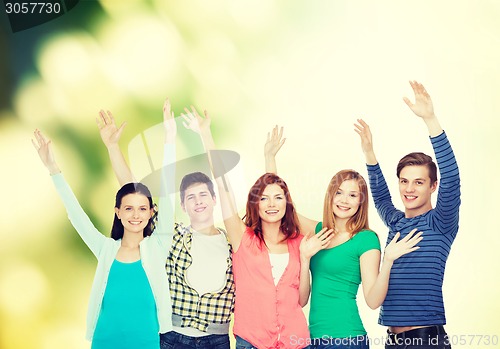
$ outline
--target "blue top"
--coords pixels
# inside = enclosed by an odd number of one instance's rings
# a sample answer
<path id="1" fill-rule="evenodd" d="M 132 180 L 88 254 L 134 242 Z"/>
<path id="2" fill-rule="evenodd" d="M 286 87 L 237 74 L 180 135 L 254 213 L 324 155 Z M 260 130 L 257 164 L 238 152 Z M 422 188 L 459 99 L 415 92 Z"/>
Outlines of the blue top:
<path id="1" fill-rule="evenodd" d="M 92 343 L 92 349 L 159 349 L 159 326 L 155 301 L 147 276 L 140 260 L 130 263 L 121 262 L 115 259 L 111 267 L 98 321 L 96 327 Z"/>
<path id="2" fill-rule="evenodd" d="M 440 182 L 436 207 L 421 215 L 411 218 L 405 218 L 404 212 L 396 209 L 393 205 L 389 191 L 379 165 L 367 165 L 371 191 L 378 213 L 389 229 L 387 244 L 399 230 L 402 238 L 415 228 L 423 232 L 424 239 L 418 244 L 420 249 L 396 259 L 391 270 L 388 292 L 380 311 L 379 324 L 389 326 L 409 326 L 444 325 L 446 322 L 442 291 L 443 280 L 446 262 L 453 242 L 458 231 L 460 198 L 460 181 L 458 167 L 451 146 L 444 132 L 431 139 L 440 173 Z"/>
<path id="3" fill-rule="evenodd" d="M 312 257 L 310 263 L 310 268 L 312 276 L 311 303 L 309 319 L 311 338 L 345 338 L 351 336 L 365 335 L 366 333 L 359 315 L 356 298 L 361 281 L 360 258 L 365 252 L 373 249 L 380 250 L 380 243 L 376 234 L 369 230 L 362 230 L 347 241 L 332 248 L 321 250 Z M 322 227 L 321 221 L 316 228 L 316 234 Z"/>

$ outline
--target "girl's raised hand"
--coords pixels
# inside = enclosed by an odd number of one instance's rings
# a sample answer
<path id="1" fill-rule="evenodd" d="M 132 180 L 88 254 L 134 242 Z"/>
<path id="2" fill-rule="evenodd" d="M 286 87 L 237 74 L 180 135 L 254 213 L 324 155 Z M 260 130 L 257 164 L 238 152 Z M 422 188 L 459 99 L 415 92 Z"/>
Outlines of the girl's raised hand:
<path id="1" fill-rule="evenodd" d="M 282 127 L 278 128 L 277 124 L 270 133 L 268 131 L 267 138 L 264 148 L 264 152 L 266 157 L 275 157 L 278 152 L 284 143 L 286 139 L 287 138 L 283 138 L 283 132 L 284 128 Z"/>
<path id="2" fill-rule="evenodd" d="M 39 156 L 41 160 L 45 166 L 49 171 L 51 175 L 54 174 L 59 173 L 60 171 L 55 159 L 51 145 L 51 141 L 46 138 L 37 128 L 34 132 L 34 136 L 36 140 L 31 140 L 33 145 L 37 151 Z"/>
<path id="3" fill-rule="evenodd" d="M 165 133 L 165 139 L 167 143 L 174 143 L 177 131 L 177 128 L 174 116 L 174 112 L 171 109 L 171 104 L 169 98 L 167 98 L 164 103 L 163 108 L 163 122 Z"/>
<path id="4" fill-rule="evenodd" d="M 357 119 L 358 124 L 354 124 L 355 128 L 355 132 L 360 136 L 362 150 L 365 154 L 371 152 L 373 152 L 373 146 L 372 135 L 368 124 L 362 119 Z"/>

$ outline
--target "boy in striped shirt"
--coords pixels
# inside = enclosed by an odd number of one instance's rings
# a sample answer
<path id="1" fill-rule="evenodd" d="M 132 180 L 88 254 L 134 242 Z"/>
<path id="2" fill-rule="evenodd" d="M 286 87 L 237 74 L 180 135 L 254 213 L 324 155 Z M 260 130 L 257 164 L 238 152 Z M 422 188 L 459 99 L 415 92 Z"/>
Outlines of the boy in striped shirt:
<path id="1" fill-rule="evenodd" d="M 460 198 L 460 181 L 458 167 L 450 144 L 434 113 L 432 101 L 422 84 L 414 81 L 410 83 L 415 95 L 415 104 L 405 97 L 404 101 L 413 112 L 424 121 L 428 129 L 440 174 L 439 190 L 436 207 L 432 207 L 431 196 L 436 190 L 438 186 L 436 165 L 428 155 L 417 152 L 408 154 L 401 159 L 397 167 L 397 174 L 399 181 L 399 193 L 404 206 L 404 212 L 394 208 L 387 185 L 373 150 L 372 136 L 369 127 L 363 120 L 359 119 L 355 130 L 360 136 L 363 150 L 366 160 L 371 190 L 377 211 L 389 230 L 388 243 L 398 231 L 404 238 L 414 227 L 423 232 L 423 239 L 419 244 L 419 249 L 396 260 L 392 269 L 387 295 L 380 311 L 379 324 L 389 326 L 386 348 L 394 349 L 405 348 L 451 348 L 448 338 L 443 326 L 446 323 L 442 289 L 446 261 L 458 230 Z"/>

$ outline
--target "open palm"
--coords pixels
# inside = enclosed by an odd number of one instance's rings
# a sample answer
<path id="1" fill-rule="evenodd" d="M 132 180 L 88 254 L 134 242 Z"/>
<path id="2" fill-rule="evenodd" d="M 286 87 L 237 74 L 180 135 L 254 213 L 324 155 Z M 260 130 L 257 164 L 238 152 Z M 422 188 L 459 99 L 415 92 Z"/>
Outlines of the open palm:
<path id="1" fill-rule="evenodd" d="M 284 128 L 282 126 L 278 131 L 278 126 L 275 126 L 272 131 L 268 133 L 266 142 L 264 148 L 265 155 L 274 157 L 281 148 L 284 143 L 286 139 L 287 138 L 282 138 L 283 136 L 283 132 Z"/>
<path id="2" fill-rule="evenodd" d="M 191 130 L 196 133 L 200 134 L 205 131 L 210 131 L 210 125 L 211 121 L 209 116 L 206 110 L 204 112 L 204 118 L 199 114 L 193 106 L 190 107 L 192 109 L 184 108 L 186 114 L 181 114 L 184 120 L 183 124 L 186 128 Z"/>
<path id="3" fill-rule="evenodd" d="M 34 133 L 35 140 L 32 139 L 32 143 L 36 150 L 42 162 L 52 175 L 53 174 L 59 172 L 59 169 L 56 163 L 53 151 L 51 145 L 51 141 L 46 138 L 41 132 L 40 130 L 36 129 Z"/>
<path id="4" fill-rule="evenodd" d="M 418 116 L 424 119 L 428 119 L 434 117 L 434 113 L 433 104 L 430 96 L 427 92 L 424 86 L 420 83 L 416 81 L 410 81 L 410 84 L 414 92 L 415 99 L 415 103 L 413 103 L 406 97 L 403 98 L 404 101 L 413 112 Z"/>
<path id="5" fill-rule="evenodd" d="M 99 110 L 99 116 L 95 119 L 98 126 L 101 138 L 106 147 L 117 144 L 120 138 L 124 128 L 126 124 L 124 123 L 118 128 L 116 125 L 115 119 L 110 111 L 105 112 L 104 110 Z"/>

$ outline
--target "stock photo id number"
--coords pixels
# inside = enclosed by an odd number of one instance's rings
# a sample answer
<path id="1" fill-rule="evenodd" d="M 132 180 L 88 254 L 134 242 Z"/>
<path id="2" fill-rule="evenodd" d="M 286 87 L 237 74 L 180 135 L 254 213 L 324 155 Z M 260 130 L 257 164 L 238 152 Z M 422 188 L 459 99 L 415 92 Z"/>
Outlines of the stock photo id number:
<path id="1" fill-rule="evenodd" d="M 55 19 L 63 15 L 72 9 L 78 4 L 80 0 L 56 0 L 40 1 L 4 0 L 3 3 L 4 7 L 4 11 L 8 17 L 12 31 L 14 33 L 40 25 Z"/>

